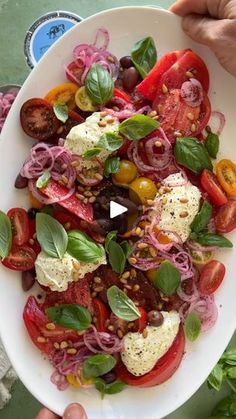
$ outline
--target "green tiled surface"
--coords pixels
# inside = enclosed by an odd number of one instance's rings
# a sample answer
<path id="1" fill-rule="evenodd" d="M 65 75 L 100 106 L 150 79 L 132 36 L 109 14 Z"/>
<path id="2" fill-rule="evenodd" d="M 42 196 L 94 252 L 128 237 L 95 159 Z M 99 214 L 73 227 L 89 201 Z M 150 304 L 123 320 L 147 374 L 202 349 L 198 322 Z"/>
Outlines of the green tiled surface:
<path id="1" fill-rule="evenodd" d="M 0 85 L 8 83 L 22 83 L 30 71 L 25 63 L 23 51 L 23 43 L 26 31 L 34 20 L 46 12 L 57 10 L 68 10 L 76 13 L 84 17 L 88 16 L 102 10 L 113 7 L 133 5 L 144 5 L 155 4 L 167 8 L 173 3 L 171 0 L 161 0 L 157 1 L 153 0 L 122 0 L 118 1 L 110 0 L 66 0 L 68 1 L 60 0 L 0 0 Z M 195 395 L 183 406 L 165 419 L 206 419 L 219 398 L 223 397 L 226 389 L 218 395 L 214 392 L 208 390 L 207 386 L 203 385 Z M 14 386 L 12 399 L 8 406 L 0 412 L 0 419 L 34 419 L 40 407 L 39 403 L 35 400 L 19 381 Z M 236 344 L 236 335 L 230 344 Z"/>

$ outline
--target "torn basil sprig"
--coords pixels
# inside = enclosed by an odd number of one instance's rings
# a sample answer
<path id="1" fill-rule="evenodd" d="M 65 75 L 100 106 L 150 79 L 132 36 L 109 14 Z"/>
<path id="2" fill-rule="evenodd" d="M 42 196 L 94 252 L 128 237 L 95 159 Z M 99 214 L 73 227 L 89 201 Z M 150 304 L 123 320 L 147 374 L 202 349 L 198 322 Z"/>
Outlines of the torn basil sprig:
<path id="1" fill-rule="evenodd" d="M 4 212 L 0 211 L 0 258 L 5 259 L 3 258 L 7 257 L 10 251 L 12 243 L 12 230 L 11 223 L 9 218 Z"/>
<path id="2" fill-rule="evenodd" d="M 107 291 L 107 297 L 109 305 L 113 313 L 118 317 L 124 320 L 128 321 L 132 321 L 137 319 L 142 316 L 141 315 L 138 309 L 130 298 L 121 290 L 116 286 L 115 285 L 110 287 Z"/>
<path id="3" fill-rule="evenodd" d="M 147 37 L 135 43 L 131 51 L 131 57 L 134 64 L 137 70 L 143 78 L 145 78 L 148 72 L 153 68 L 156 63 L 157 59 L 157 53 L 154 41 L 152 37 Z"/>

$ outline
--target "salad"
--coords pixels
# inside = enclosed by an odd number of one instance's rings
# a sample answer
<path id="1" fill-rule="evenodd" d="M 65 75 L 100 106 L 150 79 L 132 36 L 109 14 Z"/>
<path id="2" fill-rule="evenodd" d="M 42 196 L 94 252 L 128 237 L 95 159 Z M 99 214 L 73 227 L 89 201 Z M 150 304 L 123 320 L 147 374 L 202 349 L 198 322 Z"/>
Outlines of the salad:
<path id="1" fill-rule="evenodd" d="M 50 380 L 62 391 L 71 386 L 78 388 L 95 387 L 102 395 L 119 393 L 127 386 L 149 387 L 163 383 L 171 377 L 179 366 L 184 355 L 186 339 L 193 342 L 214 325 L 217 319 L 217 308 L 213 296 L 225 277 L 225 266 L 215 257 L 219 248 L 231 248 L 233 243 L 224 235 L 236 228 L 236 164 L 228 159 L 216 161 L 220 144 L 219 137 L 226 121 L 222 113 L 212 111 L 208 96 L 209 73 L 203 60 L 190 49 L 170 52 L 158 59 L 155 43 L 151 37 L 138 40 L 128 56 L 117 58 L 109 49 L 109 33 L 102 27 L 97 33 L 94 44 L 78 44 L 72 52 L 72 62 L 65 67 L 66 82 L 45 93 L 45 98 L 31 98 L 24 103 L 20 111 L 21 126 L 29 138 L 29 154 L 16 178 L 15 187 L 19 189 L 28 188 L 29 209 L 12 208 L 6 213 L 0 212 L 0 260 L 6 268 L 22 272 L 22 287 L 28 293 L 23 315 L 24 324 L 33 343 L 48 359 L 54 370 Z M 126 207 L 126 212 L 114 218 L 110 216 L 110 201 Z M 219 126 L 212 131 L 212 117 Z"/>

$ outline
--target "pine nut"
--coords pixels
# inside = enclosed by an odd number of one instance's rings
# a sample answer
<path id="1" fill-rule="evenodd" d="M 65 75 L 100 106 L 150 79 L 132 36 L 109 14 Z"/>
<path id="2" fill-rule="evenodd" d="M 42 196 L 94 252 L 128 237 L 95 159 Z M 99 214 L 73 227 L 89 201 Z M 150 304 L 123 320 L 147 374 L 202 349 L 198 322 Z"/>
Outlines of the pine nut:
<path id="1" fill-rule="evenodd" d="M 31 237 L 29 240 L 29 244 L 34 245 L 35 242 L 34 241 Z"/>
<path id="2" fill-rule="evenodd" d="M 46 326 L 47 329 L 50 330 L 54 330 L 56 327 L 54 323 L 47 323 Z"/>
<path id="3" fill-rule="evenodd" d="M 68 354 L 75 355 L 77 352 L 78 351 L 74 348 L 69 348 L 67 351 Z"/>
<path id="4" fill-rule="evenodd" d="M 187 118 L 192 121 L 194 120 L 194 115 L 190 112 L 188 113 L 187 114 Z"/>
<path id="5" fill-rule="evenodd" d="M 95 175 L 94 175 L 96 179 L 101 180 L 103 179 L 103 176 L 99 173 L 95 173 Z"/>
<path id="6" fill-rule="evenodd" d="M 76 192 L 76 196 L 78 199 L 83 201 L 84 199 L 84 195 L 77 193 Z"/>
<path id="7" fill-rule="evenodd" d="M 104 288 L 105 287 L 102 286 L 94 288 L 94 291 L 100 293 L 98 292 L 102 292 Z"/>
<path id="8" fill-rule="evenodd" d="M 127 284 L 127 279 L 121 277 L 120 280 L 121 283 L 123 284 Z"/>
<path id="9" fill-rule="evenodd" d="M 193 78 L 194 76 L 194 75 L 191 71 L 187 71 L 186 74 L 187 77 L 189 78 Z"/>
<path id="10" fill-rule="evenodd" d="M 55 349 L 60 349 L 60 346 L 58 342 L 55 342 L 54 345 Z"/>
<path id="11" fill-rule="evenodd" d="M 71 226 L 71 224 L 72 223 L 68 222 L 64 224 L 64 228 L 67 230 L 69 230 Z"/>
<path id="12" fill-rule="evenodd" d="M 102 280 L 100 277 L 96 276 L 94 278 L 94 282 L 98 284 L 99 284 L 103 281 Z"/>
<path id="13" fill-rule="evenodd" d="M 190 214 L 186 211 L 182 211 L 180 214 L 180 218 L 185 218 Z"/>
<path id="14" fill-rule="evenodd" d="M 84 192 L 84 196 L 88 197 L 92 197 L 93 195 L 91 191 L 87 190 Z"/>
<path id="15" fill-rule="evenodd" d="M 118 329 L 117 332 L 118 337 L 121 339 L 123 338 L 123 333 L 121 329 Z"/>
<path id="16" fill-rule="evenodd" d="M 127 327 L 129 328 L 127 329 L 132 329 L 134 326 L 134 322 L 129 322 Z"/>
<path id="17" fill-rule="evenodd" d="M 38 337 L 37 338 L 37 342 L 40 343 L 45 343 L 46 341 L 46 339 L 44 337 L 40 336 Z"/>
<path id="18" fill-rule="evenodd" d="M 196 130 L 196 126 L 197 125 L 193 124 L 191 126 L 191 132 L 195 132 Z"/>
<path id="19" fill-rule="evenodd" d="M 66 341 L 62 341 L 60 345 L 61 350 L 62 349 L 66 349 L 68 347 L 68 343 Z"/>
<path id="20" fill-rule="evenodd" d="M 132 290 L 135 292 L 139 291 L 140 289 L 140 285 L 138 284 L 136 284 L 134 285 Z"/>
<path id="21" fill-rule="evenodd" d="M 129 262 L 132 264 L 136 264 L 137 263 L 137 259 L 133 257 L 131 257 L 130 259 L 129 257 Z"/>
<path id="22" fill-rule="evenodd" d="M 108 115 L 107 111 L 102 111 L 101 113 L 100 111 L 100 116 L 103 117 L 104 117 Z"/>
<path id="23" fill-rule="evenodd" d="M 64 174 L 63 176 L 62 174 L 61 179 L 64 184 L 68 184 L 68 179 Z"/>
<path id="24" fill-rule="evenodd" d="M 112 332 L 112 331 L 116 330 L 115 329 L 113 325 L 109 325 L 107 328 L 108 330 Z"/>
<path id="25" fill-rule="evenodd" d="M 156 148 L 157 147 L 161 147 L 162 145 L 161 141 L 157 140 L 155 143 Z"/>
<path id="26" fill-rule="evenodd" d="M 143 337 L 143 338 L 147 338 L 148 334 L 148 330 L 145 328 L 142 333 Z"/>
<path id="27" fill-rule="evenodd" d="M 114 118 L 113 118 L 109 117 L 111 118 L 106 118 L 106 122 L 109 124 L 111 124 L 115 122 Z"/>
<path id="28" fill-rule="evenodd" d="M 135 234 L 139 236 L 140 235 L 142 231 L 140 227 L 137 227 L 135 231 Z"/>
<path id="29" fill-rule="evenodd" d="M 164 94 L 168 93 L 168 89 L 166 85 L 164 83 L 162 86 L 162 91 Z"/>
<path id="30" fill-rule="evenodd" d="M 107 122 L 104 120 L 100 121 L 98 123 L 99 128 L 100 127 L 106 127 L 107 126 Z"/>
<path id="31" fill-rule="evenodd" d="M 150 112 L 148 116 L 150 117 L 154 117 L 157 116 L 157 112 L 154 110 Z"/>
<path id="32" fill-rule="evenodd" d="M 148 244 L 143 242 L 144 243 L 139 243 L 137 247 L 139 248 L 137 249 L 143 250 L 141 249 L 146 249 L 148 246 Z"/>
<path id="33" fill-rule="evenodd" d="M 154 200 L 148 199 L 147 202 L 148 207 L 149 206 L 153 206 L 154 204 Z"/>
<path id="34" fill-rule="evenodd" d="M 156 251 L 153 247 L 149 247 L 149 251 L 150 255 L 154 258 L 156 257 Z"/>
<path id="35" fill-rule="evenodd" d="M 187 198 L 181 198 L 180 201 L 182 203 L 188 203 L 189 201 L 189 199 Z"/>
<path id="36" fill-rule="evenodd" d="M 131 272 L 127 271 L 123 273 L 122 276 L 123 279 L 128 279 L 130 277 L 130 273 Z"/>
<path id="37" fill-rule="evenodd" d="M 74 269 L 79 270 L 81 266 L 80 262 L 78 261 L 73 261 L 73 265 Z"/>
<path id="38" fill-rule="evenodd" d="M 88 201 L 90 202 L 88 203 L 94 203 L 96 201 L 96 197 L 92 196 L 93 197 L 90 197 Z"/>

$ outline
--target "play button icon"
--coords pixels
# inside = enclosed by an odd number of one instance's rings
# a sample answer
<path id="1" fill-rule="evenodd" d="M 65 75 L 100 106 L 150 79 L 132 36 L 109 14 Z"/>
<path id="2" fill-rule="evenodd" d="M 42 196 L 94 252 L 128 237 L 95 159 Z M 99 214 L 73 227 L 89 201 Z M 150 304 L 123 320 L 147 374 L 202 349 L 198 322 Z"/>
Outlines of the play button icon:
<path id="1" fill-rule="evenodd" d="M 128 209 L 122 205 L 117 203 L 113 201 L 110 201 L 110 218 L 114 218 L 128 211 Z"/>

